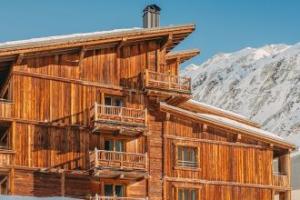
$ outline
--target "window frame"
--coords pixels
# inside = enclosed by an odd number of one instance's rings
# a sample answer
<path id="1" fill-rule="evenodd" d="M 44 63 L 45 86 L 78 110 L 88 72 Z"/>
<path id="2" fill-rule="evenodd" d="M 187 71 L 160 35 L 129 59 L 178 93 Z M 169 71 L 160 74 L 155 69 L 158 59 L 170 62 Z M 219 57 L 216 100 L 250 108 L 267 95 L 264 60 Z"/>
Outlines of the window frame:
<path id="1" fill-rule="evenodd" d="M 119 96 L 107 95 L 105 93 L 104 97 L 104 101 L 103 104 L 107 106 L 125 107 L 123 106 L 125 106 L 125 101 L 123 96 Z M 106 104 L 106 100 L 109 99 L 110 99 L 110 104 Z M 117 100 L 118 102 L 119 100 L 121 105 L 117 106 L 116 104 Z"/>
<path id="2" fill-rule="evenodd" d="M 4 138 L 6 138 L 6 143 L 5 147 L 3 144 L 2 146 L 0 141 L 0 150 L 11 150 L 12 146 L 11 136 L 12 134 L 12 124 L 7 124 L 9 125 L 2 125 L 0 126 L 4 127 L 5 131 L 4 129 L 4 135 L 2 136 L 0 135 L 1 138 L 0 139 L 1 140 Z"/>
<path id="3" fill-rule="evenodd" d="M 120 197 L 126 197 L 127 195 L 127 185 L 120 183 L 110 182 L 106 182 L 104 183 L 103 184 L 103 196 L 110 197 L 114 197 L 118 198 L 119 196 L 116 195 L 116 186 L 120 186 L 119 185 L 123 187 L 123 196 Z M 105 186 L 107 185 L 112 185 L 112 189 L 113 195 L 111 196 L 106 196 L 105 193 Z"/>
<path id="4" fill-rule="evenodd" d="M 1 176 L 5 177 L 2 179 L 0 179 L 0 188 L 1 186 L 0 191 L 0 195 L 9 195 L 10 193 L 10 174 L 8 173 L 0 173 L 0 177 Z M 3 194 L 2 188 L 2 184 L 3 186 L 4 182 L 6 182 L 6 190 Z"/>
<path id="5" fill-rule="evenodd" d="M 103 140 L 103 144 L 102 148 L 99 148 L 105 150 L 105 142 L 108 141 L 112 141 L 113 143 L 113 150 L 111 151 L 116 152 L 127 152 L 127 140 L 125 139 L 113 137 L 104 137 Z M 123 151 L 116 151 L 116 143 L 117 141 L 122 143 L 123 149 Z"/>
<path id="6" fill-rule="evenodd" d="M 195 144 L 179 142 L 175 142 L 174 145 L 173 143 L 174 149 L 175 154 L 174 152 L 175 157 L 174 162 L 173 169 L 178 170 L 186 170 L 197 171 L 201 171 L 200 164 L 200 146 Z M 188 166 L 179 165 L 178 163 L 179 160 L 178 155 L 179 147 L 193 148 L 197 151 L 195 151 L 196 155 L 195 157 L 196 159 L 195 164 L 196 162 L 196 167 Z"/>
<path id="7" fill-rule="evenodd" d="M 179 190 L 183 189 L 183 190 L 187 189 L 188 190 L 195 190 L 196 192 L 196 200 L 200 199 L 201 195 L 201 190 L 203 186 L 203 185 L 188 183 L 172 183 L 171 188 L 172 186 L 172 196 L 174 200 L 179 200 L 178 196 L 179 194 Z"/>

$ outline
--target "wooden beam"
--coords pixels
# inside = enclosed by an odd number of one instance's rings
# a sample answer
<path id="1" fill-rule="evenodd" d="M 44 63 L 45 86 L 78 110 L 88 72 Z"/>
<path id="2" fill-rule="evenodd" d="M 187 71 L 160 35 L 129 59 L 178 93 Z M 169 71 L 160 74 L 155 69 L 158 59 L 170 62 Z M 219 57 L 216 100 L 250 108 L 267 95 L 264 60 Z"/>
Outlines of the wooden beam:
<path id="1" fill-rule="evenodd" d="M 79 54 L 79 61 L 78 65 L 81 66 L 82 64 L 82 62 L 85 56 L 85 54 L 87 50 L 83 47 L 82 47 Z"/>
<path id="2" fill-rule="evenodd" d="M 18 55 L 15 63 L 16 65 L 20 65 L 22 63 L 24 56 L 24 54 L 22 53 Z"/>
<path id="3" fill-rule="evenodd" d="M 119 44 L 117 45 L 117 49 L 118 49 L 122 48 L 126 43 L 127 45 L 128 38 L 127 37 L 123 37 Z"/>

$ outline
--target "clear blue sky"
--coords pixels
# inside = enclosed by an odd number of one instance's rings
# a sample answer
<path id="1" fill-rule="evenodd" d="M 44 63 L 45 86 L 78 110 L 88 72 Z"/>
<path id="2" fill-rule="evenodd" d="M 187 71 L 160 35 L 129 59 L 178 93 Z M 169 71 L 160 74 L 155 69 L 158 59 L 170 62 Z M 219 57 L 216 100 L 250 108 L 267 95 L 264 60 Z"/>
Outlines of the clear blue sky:
<path id="1" fill-rule="evenodd" d="M 162 8 L 161 17 L 161 25 L 192 23 L 196 23 L 197 29 L 192 35 L 179 45 L 176 49 L 201 48 L 202 54 L 185 64 L 194 63 L 200 63 L 217 53 L 222 52 L 231 52 L 248 46 L 257 47 L 267 44 L 276 43 L 283 43 L 292 44 L 300 42 L 300 0 L 189 0 L 74 0 L 50 0 L 46 1 L 36 0 L 0 0 L 0 42 L 45 36 L 114 29 L 119 28 L 138 27 L 142 25 L 142 10 L 144 6 L 150 3 L 156 3 Z"/>

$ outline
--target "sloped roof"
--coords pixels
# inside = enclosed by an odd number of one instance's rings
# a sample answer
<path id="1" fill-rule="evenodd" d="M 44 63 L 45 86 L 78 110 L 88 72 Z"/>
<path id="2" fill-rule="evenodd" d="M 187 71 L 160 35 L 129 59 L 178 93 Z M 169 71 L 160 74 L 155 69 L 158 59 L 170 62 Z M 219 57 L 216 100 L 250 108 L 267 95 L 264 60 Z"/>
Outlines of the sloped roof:
<path id="1" fill-rule="evenodd" d="M 198 112 L 194 112 L 181 108 L 170 105 L 166 104 L 168 103 L 161 102 L 160 105 L 160 109 L 165 112 L 167 112 L 197 120 L 216 125 L 233 131 L 237 131 L 242 134 L 246 135 L 248 137 L 252 138 L 272 144 L 273 144 L 281 148 L 288 149 L 294 149 L 295 145 L 288 142 L 282 138 L 270 132 L 239 122 L 222 116 L 219 116 L 215 114 L 210 114 Z"/>
<path id="2" fill-rule="evenodd" d="M 182 108 L 195 112 L 199 112 L 203 113 L 214 114 L 216 115 L 225 117 L 242 123 L 259 128 L 261 125 L 258 123 L 249 119 L 246 117 L 242 115 L 226 110 L 210 105 L 200 102 L 194 100 L 190 100 L 188 101 L 183 103 L 178 107 Z"/>
<path id="3" fill-rule="evenodd" d="M 53 36 L 48 37 L 36 38 L 25 40 L 15 41 L 0 43 L 0 60 L 8 59 L 11 58 L 15 59 L 17 54 L 22 54 L 59 49 L 82 48 L 86 46 L 93 45 L 107 44 L 114 43 L 119 43 L 125 40 L 129 42 L 141 41 L 155 39 L 166 40 L 172 34 L 171 41 L 166 42 L 166 47 L 168 52 L 172 49 L 188 36 L 191 33 L 195 30 L 195 24 L 187 24 L 185 25 L 167 26 L 163 27 L 147 28 L 139 28 L 119 29 L 107 31 L 103 31 L 87 33 L 71 34 L 67 35 Z"/>
<path id="4" fill-rule="evenodd" d="M 187 50 L 175 51 L 170 52 L 166 55 L 166 59 L 168 60 L 175 59 L 179 59 L 180 63 L 182 63 L 190 59 L 195 56 L 197 56 L 200 52 L 200 50 L 198 49 L 191 49 Z"/>

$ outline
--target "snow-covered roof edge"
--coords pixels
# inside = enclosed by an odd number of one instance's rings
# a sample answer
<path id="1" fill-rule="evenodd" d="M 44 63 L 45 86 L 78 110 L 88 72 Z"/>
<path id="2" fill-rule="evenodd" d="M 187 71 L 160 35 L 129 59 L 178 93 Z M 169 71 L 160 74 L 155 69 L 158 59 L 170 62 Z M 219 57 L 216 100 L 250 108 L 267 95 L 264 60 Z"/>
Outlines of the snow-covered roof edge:
<path id="1" fill-rule="evenodd" d="M 83 41 L 87 39 L 108 36 L 116 36 L 124 34 L 133 34 L 143 32 L 150 32 L 161 31 L 170 29 L 175 28 L 181 28 L 191 26 L 196 26 L 193 24 L 186 24 L 182 25 L 174 25 L 158 27 L 150 28 L 141 28 L 137 27 L 121 29 L 117 29 L 104 31 L 91 32 L 87 33 L 80 33 L 72 34 L 60 35 L 44 37 L 35 38 L 23 40 L 11 41 L 0 43 L 0 51 L 6 49 L 22 47 L 25 47 L 36 44 L 46 44 L 50 42 L 53 43 L 64 42 L 68 42 L 68 40 L 72 40 L 70 41 L 76 40 L 80 41 L 83 40 Z"/>
<path id="2" fill-rule="evenodd" d="M 226 110 L 210 105 L 205 103 L 194 100 L 191 99 L 186 102 L 200 107 L 203 108 L 213 111 L 218 112 L 216 113 L 221 113 L 225 115 L 245 121 L 246 121 L 251 124 L 257 126 L 255 127 L 259 127 L 261 125 L 258 122 L 251 120 L 245 116 L 239 114 Z"/>
<path id="3" fill-rule="evenodd" d="M 246 124 L 230 119 L 211 114 L 198 113 L 194 112 L 181 108 L 173 106 L 163 102 L 162 103 L 161 101 L 160 106 L 166 108 L 170 108 L 187 116 L 188 117 L 197 117 L 197 119 L 202 120 L 210 121 L 211 122 L 228 127 L 232 127 L 233 129 L 241 131 L 245 133 L 250 133 L 250 135 L 256 136 L 268 140 L 269 142 L 274 141 L 277 143 L 282 144 L 285 146 L 289 146 L 289 148 L 295 148 L 295 145 L 284 139 L 275 134 Z"/>
<path id="4" fill-rule="evenodd" d="M 80 33 L 61 35 L 57 35 L 44 37 L 40 37 L 22 40 L 11 41 L 0 43 L 0 49 L 7 48 L 12 48 L 17 46 L 33 44 L 34 43 L 38 43 L 47 42 L 49 41 L 56 42 L 65 40 L 70 39 L 74 40 L 75 39 L 82 39 L 92 37 L 102 36 L 112 34 L 120 33 L 124 33 L 136 30 L 141 30 L 142 28 L 135 27 L 133 28 L 121 29 L 117 29 L 105 31 L 100 31 L 84 33 Z"/>

